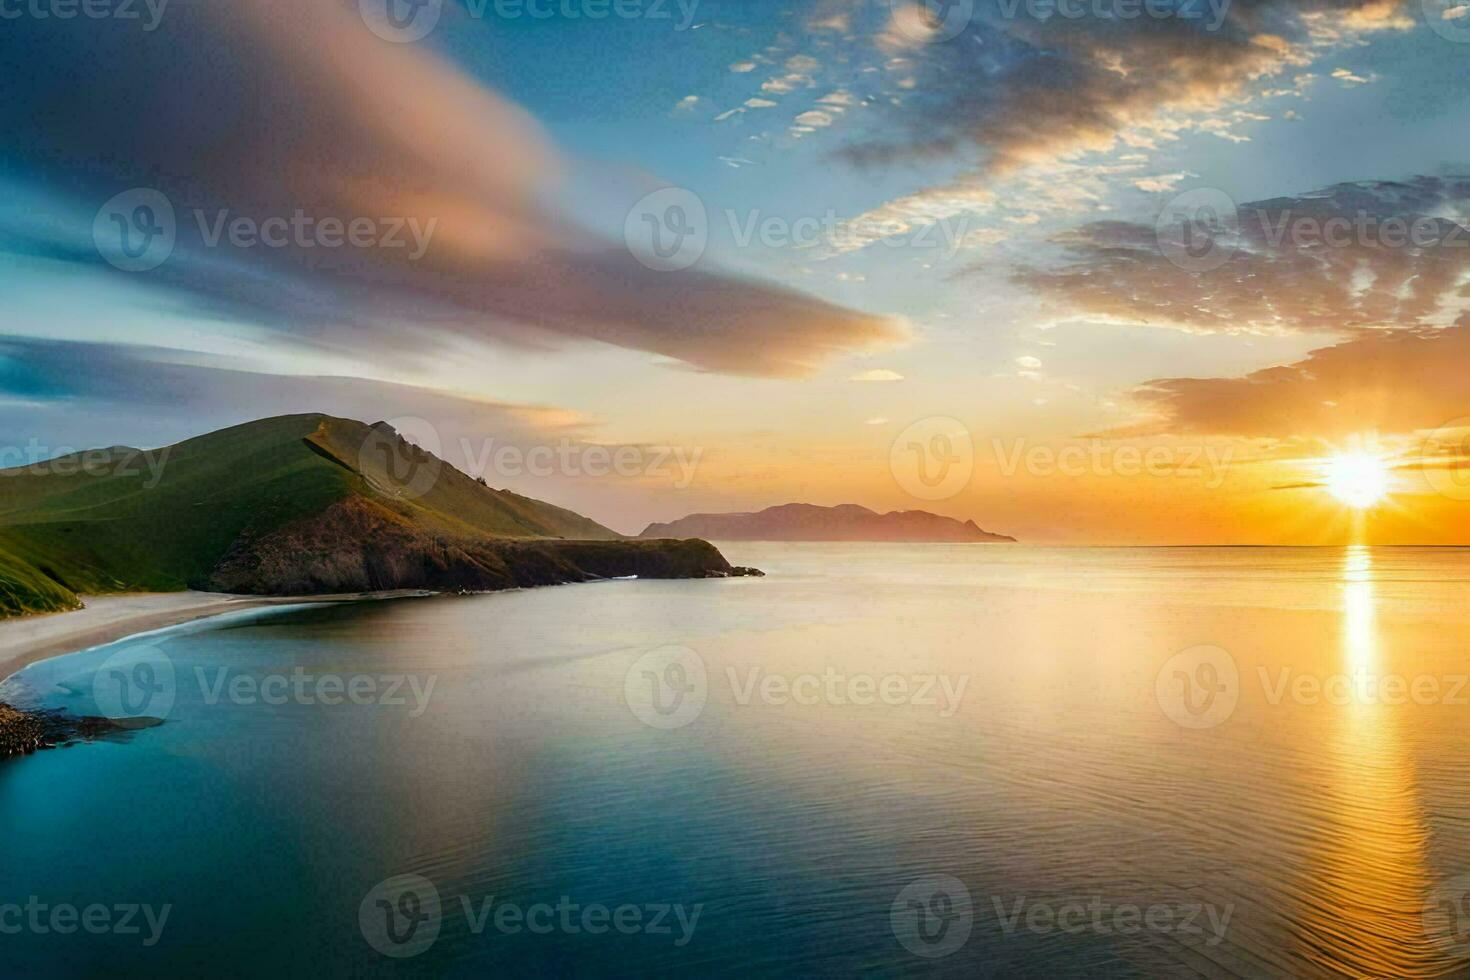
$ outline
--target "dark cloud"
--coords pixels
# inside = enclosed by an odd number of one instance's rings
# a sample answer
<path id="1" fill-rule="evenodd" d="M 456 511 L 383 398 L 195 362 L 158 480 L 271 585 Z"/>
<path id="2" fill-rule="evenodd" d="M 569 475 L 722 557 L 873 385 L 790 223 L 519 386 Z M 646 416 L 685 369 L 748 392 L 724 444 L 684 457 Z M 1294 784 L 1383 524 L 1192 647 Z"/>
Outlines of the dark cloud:
<path id="1" fill-rule="evenodd" d="M 180 242 L 167 262 L 137 279 L 190 297 L 205 314 L 258 322 L 315 345 L 424 351 L 438 332 L 543 345 L 588 339 L 668 356 L 707 370 L 766 375 L 804 374 L 835 354 L 899 338 L 894 323 L 785 289 L 693 269 L 665 274 L 644 267 L 625 251 L 551 215 L 541 202 L 557 161 L 528 116 L 417 44 L 391 44 L 370 33 L 351 5 L 329 0 L 173 0 L 155 32 L 131 22 L 23 19 L 7 21 L 0 37 L 7 89 L 0 103 L 0 177 L 47 205 L 0 211 L 0 247 L 93 265 L 102 261 L 90 244 L 93 216 L 113 194 L 138 186 L 159 189 L 177 209 Z M 291 247 L 206 247 L 195 212 L 211 227 L 220 217 L 291 218 L 298 209 L 311 219 L 412 219 L 433 233 L 421 258 L 412 249 Z"/>
<path id="2" fill-rule="evenodd" d="M 998 173 L 1080 150 L 1108 148 L 1122 132 L 1172 110 L 1189 112 L 1213 109 L 1241 93 L 1251 82 L 1305 64 L 1307 47 L 1340 36 L 1406 22 L 1398 0 L 1237 0 L 1214 5 L 1196 0 L 1173 5 L 1195 16 L 1099 18 L 1087 2 L 1070 5 L 1084 16 L 1032 17 L 1027 0 L 987 3 L 964 35 L 939 43 L 911 45 L 918 83 L 913 94 L 903 96 L 894 116 L 906 127 L 901 138 L 872 138 L 849 147 L 846 155 L 861 162 L 945 156 L 962 147 L 975 147 L 983 154 L 982 173 Z"/>
<path id="3" fill-rule="evenodd" d="M 1183 224 L 1166 223 L 1162 235 L 1156 227 L 1124 222 L 1094 222 L 1055 238 L 1067 257 L 1058 267 L 1022 269 L 1015 279 L 1070 312 L 1210 332 L 1330 332 L 1423 326 L 1449 302 L 1463 294 L 1462 278 L 1470 268 L 1470 231 L 1462 224 L 1470 213 L 1470 177 L 1419 177 L 1400 182 L 1366 182 L 1336 185 L 1311 194 L 1245 203 L 1232 221 L 1191 224 L 1200 256 L 1213 243 L 1224 261 L 1216 268 L 1197 269 L 1176 247 L 1184 241 Z"/>

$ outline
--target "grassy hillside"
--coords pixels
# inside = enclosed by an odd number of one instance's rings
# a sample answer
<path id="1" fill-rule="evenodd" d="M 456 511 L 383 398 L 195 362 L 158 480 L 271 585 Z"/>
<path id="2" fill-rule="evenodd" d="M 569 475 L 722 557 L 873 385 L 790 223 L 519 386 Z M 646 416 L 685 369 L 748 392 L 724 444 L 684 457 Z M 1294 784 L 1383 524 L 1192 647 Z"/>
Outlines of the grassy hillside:
<path id="1" fill-rule="evenodd" d="M 0 472 L 0 596 L 0 614 L 70 607 L 79 593 L 200 588 L 244 592 L 309 592 L 404 587 L 495 588 L 612 574 L 695 574 L 729 570 L 719 555 L 640 547 L 581 515 L 506 491 L 492 490 L 402 439 L 388 427 L 318 415 L 298 415 L 262 420 L 214 432 L 144 456 L 121 446 L 82 457 Z M 555 541 L 605 542 L 601 549 L 566 550 Z M 642 565 L 647 571 L 623 571 L 628 565 Z"/>
<path id="2" fill-rule="evenodd" d="M 40 569 L 0 549 L 0 618 L 39 612 L 54 612 L 78 608 L 80 603 L 76 596 Z"/>

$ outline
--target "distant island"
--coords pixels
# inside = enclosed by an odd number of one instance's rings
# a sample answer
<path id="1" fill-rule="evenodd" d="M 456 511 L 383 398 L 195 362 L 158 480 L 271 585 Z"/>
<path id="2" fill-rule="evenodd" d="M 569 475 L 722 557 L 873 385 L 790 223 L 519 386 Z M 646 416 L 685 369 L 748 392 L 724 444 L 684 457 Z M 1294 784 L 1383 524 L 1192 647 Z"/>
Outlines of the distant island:
<path id="1" fill-rule="evenodd" d="M 793 503 L 748 513 L 696 514 L 668 523 L 651 523 L 639 536 L 648 539 L 679 538 L 703 538 L 723 540 L 888 542 L 928 543 L 963 542 L 1014 542 L 1015 538 L 981 529 L 972 520 L 960 521 L 920 510 L 898 511 L 881 514 L 859 505 L 847 504 L 831 507 Z"/>

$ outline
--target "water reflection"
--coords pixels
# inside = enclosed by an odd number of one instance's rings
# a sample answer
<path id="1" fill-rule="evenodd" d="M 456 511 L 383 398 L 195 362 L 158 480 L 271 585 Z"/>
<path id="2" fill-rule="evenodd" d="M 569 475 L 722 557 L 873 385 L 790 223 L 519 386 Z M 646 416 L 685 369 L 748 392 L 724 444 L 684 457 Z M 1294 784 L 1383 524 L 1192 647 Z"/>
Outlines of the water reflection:
<path id="1" fill-rule="evenodd" d="M 1367 546 L 1352 546 L 1345 553 L 1342 569 L 1341 645 L 1339 667 L 1324 672 L 1346 674 L 1345 697 L 1326 695 L 1319 705 L 1297 709 L 1321 714 L 1327 794 L 1317 834 L 1315 881 L 1307 883 L 1299 936 L 1304 957 L 1325 971 L 1339 975 L 1412 977 L 1441 975 L 1448 966 L 1441 951 L 1426 939 L 1420 914 L 1429 881 L 1425 852 L 1429 835 L 1400 729 L 1406 706 L 1385 702 L 1384 677 L 1395 674 L 1413 675 L 1409 665 L 1394 665 L 1378 628 L 1373 554 Z M 1324 695 L 1331 689 L 1324 676 Z"/>

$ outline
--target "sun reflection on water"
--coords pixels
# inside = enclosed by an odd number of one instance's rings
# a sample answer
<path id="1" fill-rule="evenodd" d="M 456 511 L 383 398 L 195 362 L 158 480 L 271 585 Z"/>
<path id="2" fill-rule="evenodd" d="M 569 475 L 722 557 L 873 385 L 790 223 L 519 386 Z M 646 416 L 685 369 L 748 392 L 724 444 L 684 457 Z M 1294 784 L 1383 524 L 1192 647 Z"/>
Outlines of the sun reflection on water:
<path id="1" fill-rule="evenodd" d="M 1321 741 L 1328 797 L 1324 802 L 1315 881 L 1308 885 L 1300 928 L 1304 956 L 1336 975 L 1413 977 L 1442 975 L 1448 966 L 1441 950 L 1428 942 L 1420 913 L 1429 884 L 1425 853 L 1428 834 L 1400 727 L 1406 707 L 1385 704 L 1374 695 L 1386 674 L 1400 673 L 1383 647 L 1378 622 L 1373 554 L 1366 545 L 1348 547 L 1341 570 L 1341 646 L 1337 668 L 1351 679 L 1351 697 L 1344 702 L 1319 708 L 1326 728 Z"/>

